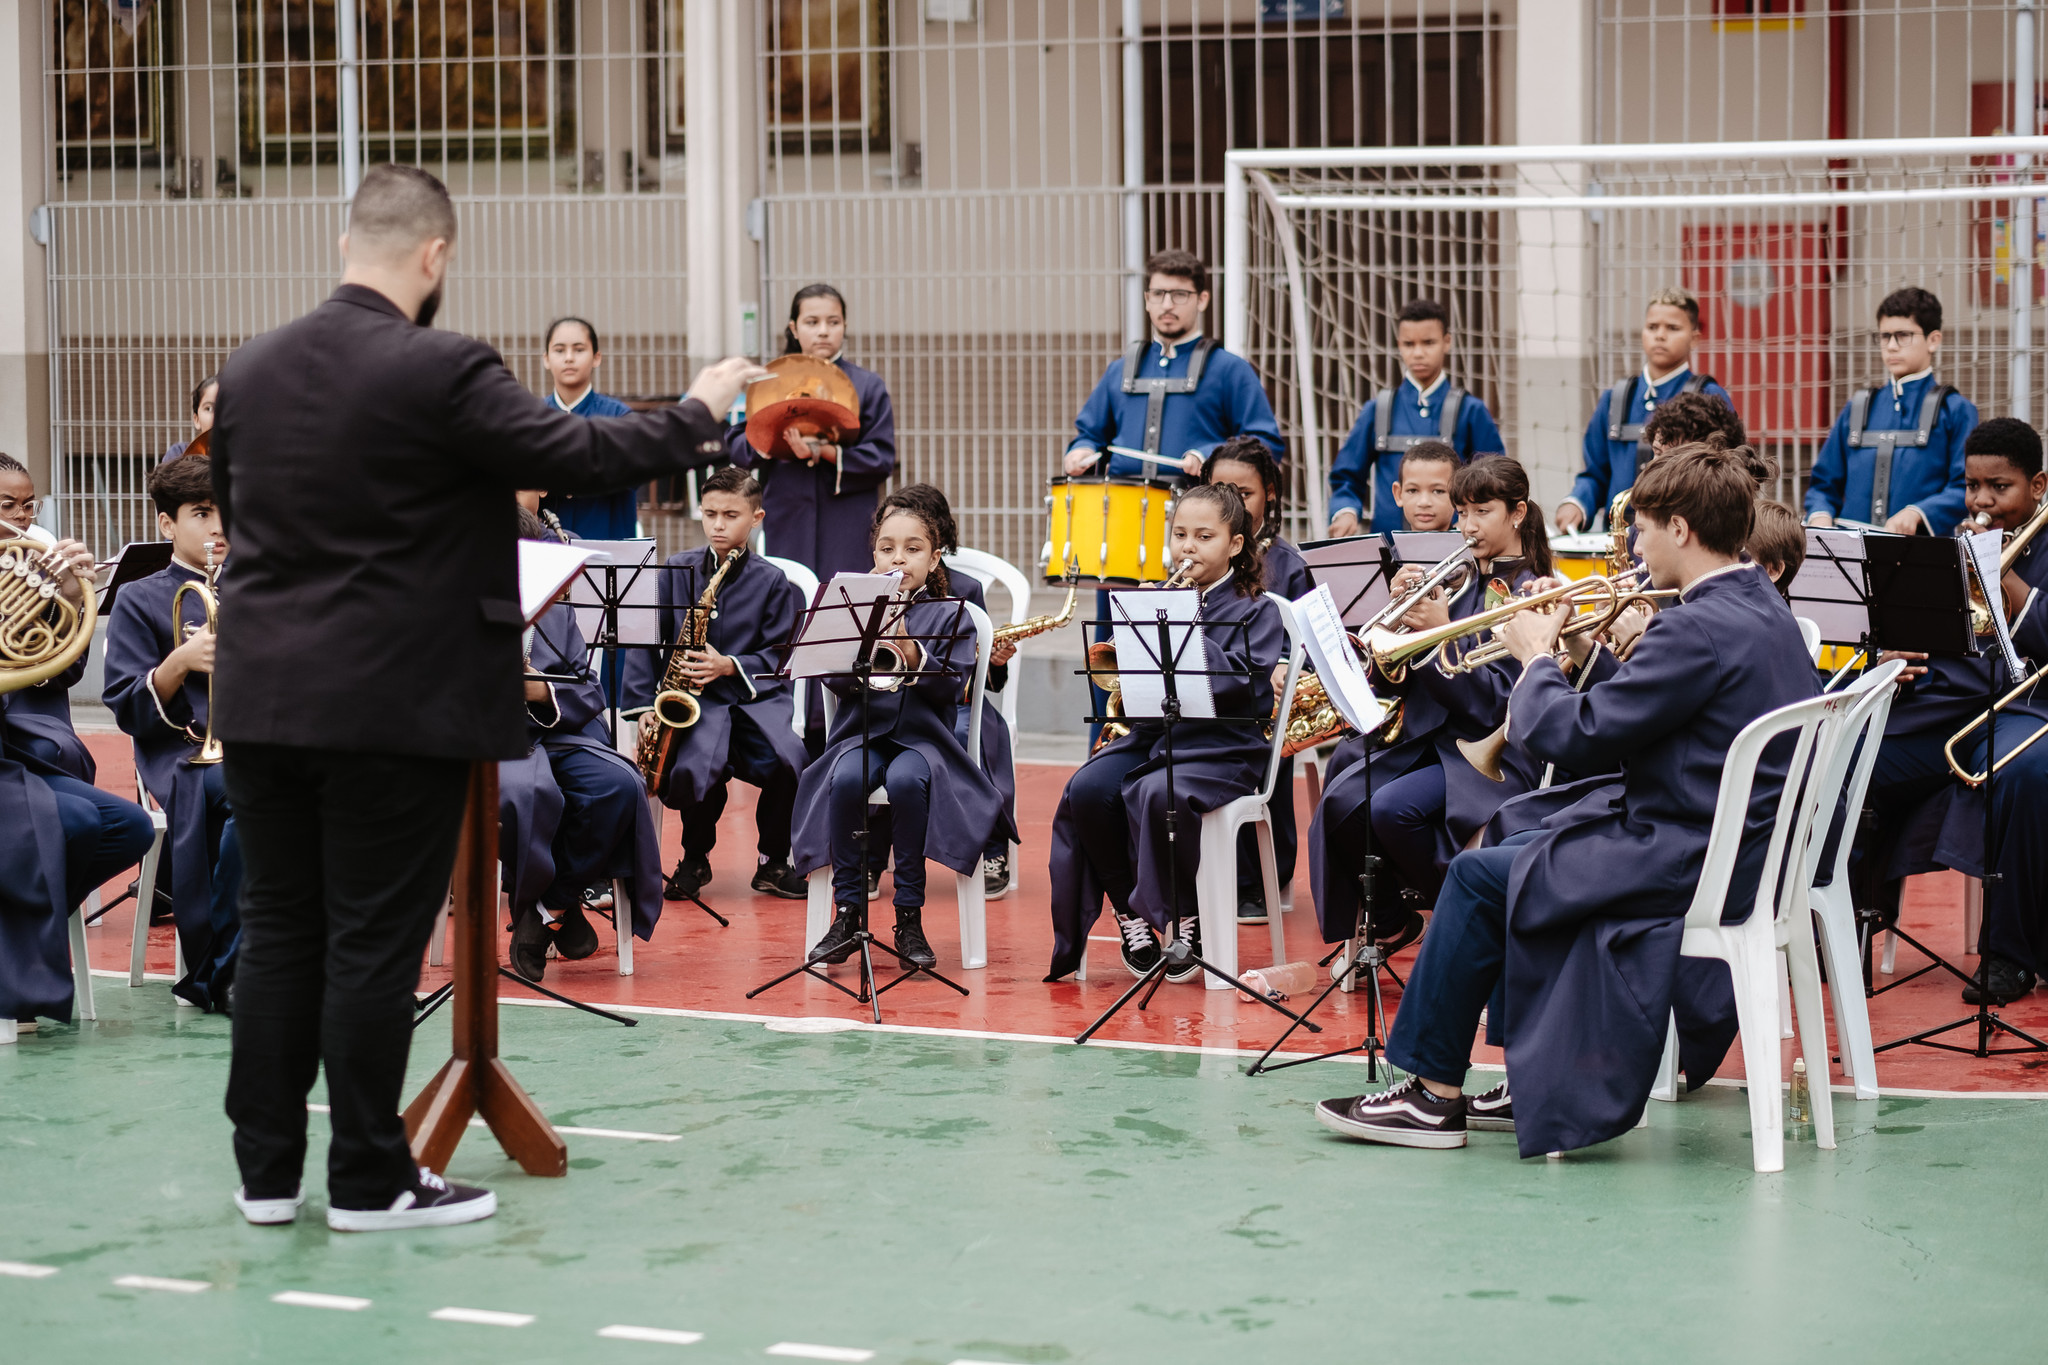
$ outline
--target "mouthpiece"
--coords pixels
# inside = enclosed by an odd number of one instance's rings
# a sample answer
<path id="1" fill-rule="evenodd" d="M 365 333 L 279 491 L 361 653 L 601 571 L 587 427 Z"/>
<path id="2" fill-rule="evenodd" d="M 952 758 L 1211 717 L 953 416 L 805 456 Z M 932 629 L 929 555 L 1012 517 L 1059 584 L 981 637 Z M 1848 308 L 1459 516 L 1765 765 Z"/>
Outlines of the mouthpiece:
<path id="1" fill-rule="evenodd" d="M 1988 529 L 1992 523 L 1992 518 L 1989 512 L 1979 511 L 1969 518 L 1970 523 L 1980 529 Z"/>

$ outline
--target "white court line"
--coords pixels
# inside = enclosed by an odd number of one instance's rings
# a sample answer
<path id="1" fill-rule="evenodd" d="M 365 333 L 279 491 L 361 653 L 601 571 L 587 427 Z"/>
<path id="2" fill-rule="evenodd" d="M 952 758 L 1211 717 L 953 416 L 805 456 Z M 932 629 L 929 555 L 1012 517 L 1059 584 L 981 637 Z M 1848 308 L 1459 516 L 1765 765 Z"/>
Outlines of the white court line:
<path id="1" fill-rule="evenodd" d="M 457 1307 L 443 1307 L 428 1315 L 436 1320 L 508 1327 L 523 1327 L 535 1321 L 534 1315 Z"/>
<path id="2" fill-rule="evenodd" d="M 655 1142 L 675 1142 L 681 1140 L 681 1135 L 599 1128 L 556 1126 L 555 1131 L 560 1134 Z M 330 1106 L 312 1103 L 308 1103 L 307 1110 L 313 1113 L 331 1113 Z M 488 1128 L 487 1122 L 480 1118 L 472 1118 L 467 1126 L 474 1128 Z"/>
<path id="3" fill-rule="evenodd" d="M 703 1334 L 696 1332 L 626 1325 L 611 1325 L 598 1330 L 597 1336 L 606 1338 L 663 1344 L 690 1345 L 703 1340 Z"/>
<path id="4" fill-rule="evenodd" d="M 0 1261 L 0 1276 L 5 1276 L 34 1279 L 44 1278 L 59 1273 L 56 1267 L 6 1261 Z"/>
<path id="5" fill-rule="evenodd" d="M 284 1291 L 271 1296 L 271 1301 L 282 1305 L 297 1306 L 345 1311 L 358 1311 L 371 1307 L 372 1299 L 335 1295 L 306 1291 Z"/>
<path id="6" fill-rule="evenodd" d="M 1072 1037 L 926 1026 L 872 1023 L 859 1019 L 851 1022 L 855 1030 L 923 1036 L 1075 1046 Z M 621 1013 L 722 1022 L 767 1023 L 792 1016 L 684 1009 L 599 1001 L 601 1007 Z M 1085 1045 L 1089 1048 L 1150 1051 L 1254 1059 L 1264 1054 L 1264 1048 L 1239 1048 L 1096 1038 Z M 1993 1099 L 2048 1101 L 2048 1091 L 1951 1091 L 1910 1088 L 1878 1087 L 1881 1098 Z M 499 1004 L 565 1010 L 573 1007 L 549 1000 L 502 997 Z M 1330 1058 L 1336 1064 L 1366 1065 L 1365 1057 Z M 1716 1078 L 1709 1085 L 1740 1087 L 1746 1083 L 1741 1080 Z M 1473 1063 L 1471 1070 L 1503 1071 L 1501 1064 Z M 1274 1057 L 1284 1059 L 1313 1055 L 1304 1052 L 1280 1051 Z M 1841 1091 L 1854 1088 L 1835 1085 L 1830 1088 Z"/>
<path id="7" fill-rule="evenodd" d="M 788 1342 L 781 1342 L 768 1347 L 765 1353 L 769 1355 L 842 1362 L 865 1362 L 872 1359 L 875 1352 L 870 1350 Z"/>
<path id="8" fill-rule="evenodd" d="M 127 1275 L 114 1279 L 113 1283 L 119 1287 L 183 1293 L 195 1293 L 204 1291 L 213 1287 L 210 1282 L 142 1275 Z"/>

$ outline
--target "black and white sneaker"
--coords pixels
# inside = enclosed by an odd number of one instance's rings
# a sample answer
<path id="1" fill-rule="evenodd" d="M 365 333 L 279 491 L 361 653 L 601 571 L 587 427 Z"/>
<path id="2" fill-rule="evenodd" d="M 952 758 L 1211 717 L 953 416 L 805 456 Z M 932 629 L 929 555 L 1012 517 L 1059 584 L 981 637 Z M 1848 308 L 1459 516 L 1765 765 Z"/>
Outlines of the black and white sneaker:
<path id="1" fill-rule="evenodd" d="M 1156 966 L 1161 957 L 1159 941 L 1150 924 L 1139 916 L 1116 915 L 1121 941 L 1121 951 L 1124 964 L 1134 977 L 1142 978 Z"/>
<path id="2" fill-rule="evenodd" d="M 238 1187 L 234 1194 L 235 1205 L 247 1222 L 261 1226 L 287 1224 L 292 1223 L 305 1201 L 302 1188 L 289 1197 L 277 1198 L 252 1198 L 247 1195 L 245 1187 Z"/>
<path id="3" fill-rule="evenodd" d="M 1508 1081 L 1504 1081 L 1486 1092 L 1466 1097 L 1467 1125 L 1470 1130 L 1513 1132 L 1515 1127 Z"/>
<path id="4" fill-rule="evenodd" d="M 496 1194 L 484 1189 L 450 1183 L 427 1168 L 420 1167 L 417 1186 L 400 1194 L 387 1209 L 348 1209 L 330 1206 L 327 1215 L 328 1226 L 334 1231 L 359 1232 L 447 1226 L 477 1221 L 492 1216 L 496 1210 Z"/>
<path id="5" fill-rule="evenodd" d="M 861 945 L 857 937 L 860 915 L 854 906 L 840 906 L 825 934 L 811 949 L 807 957 L 809 963 L 839 964 L 846 962 Z"/>
<path id="6" fill-rule="evenodd" d="M 1242 898 L 1237 909 L 1237 922 L 1242 925 L 1261 925 L 1269 923 L 1269 913 L 1262 894 L 1256 895 L 1247 895 Z"/>
<path id="7" fill-rule="evenodd" d="M 1190 915 L 1179 920 L 1178 943 L 1186 945 L 1190 955 L 1177 965 L 1169 965 L 1165 975 L 1169 982 L 1178 984 L 1200 977 L 1203 968 L 1193 959 L 1202 951 L 1202 946 L 1198 916 Z"/>
<path id="8" fill-rule="evenodd" d="M 580 899 L 582 905 L 587 911 L 610 911 L 614 906 L 615 899 L 613 882 L 605 881 L 586 886 L 582 891 Z"/>
<path id="9" fill-rule="evenodd" d="M 1443 1100 L 1431 1094 L 1412 1076 L 1379 1094 L 1326 1100 L 1317 1105 L 1316 1116 L 1320 1124 L 1340 1134 L 1372 1142 L 1411 1147 L 1444 1149 L 1464 1147 L 1467 1140 L 1467 1101 L 1463 1095 Z"/>
<path id="10" fill-rule="evenodd" d="M 1011 874 L 1010 860 L 1007 854 L 984 858 L 982 865 L 985 899 L 1000 898 L 1008 893 L 1011 887 Z"/>
<path id="11" fill-rule="evenodd" d="M 750 888 L 755 892 L 791 900 L 806 899 L 808 895 L 808 880 L 795 873 L 785 858 L 759 864 Z"/>

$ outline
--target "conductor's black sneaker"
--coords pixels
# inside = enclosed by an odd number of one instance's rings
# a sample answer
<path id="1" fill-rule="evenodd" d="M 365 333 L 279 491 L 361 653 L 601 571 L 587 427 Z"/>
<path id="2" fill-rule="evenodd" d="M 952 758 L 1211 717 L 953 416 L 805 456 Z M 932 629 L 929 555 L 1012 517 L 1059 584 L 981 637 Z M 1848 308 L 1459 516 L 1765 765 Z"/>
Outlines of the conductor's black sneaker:
<path id="1" fill-rule="evenodd" d="M 935 953 L 922 931 L 921 922 L 921 907 L 897 907 L 894 936 L 896 951 L 915 966 L 925 968 L 935 967 L 937 960 Z"/>
<path id="2" fill-rule="evenodd" d="M 786 860 L 779 859 L 759 865 L 751 885 L 755 892 L 792 900 L 806 899 L 808 895 L 807 879 L 796 874 Z"/>
<path id="3" fill-rule="evenodd" d="M 1190 955 L 1186 960 L 1178 965 L 1169 965 L 1165 974 L 1168 981 L 1178 984 L 1200 977 L 1203 969 L 1194 959 L 1194 955 L 1200 955 L 1202 947 L 1198 916 L 1190 915 L 1180 919 L 1179 941 L 1187 945 Z M 1168 953 L 1170 964 L 1173 955 Z"/>
<path id="4" fill-rule="evenodd" d="M 2005 1005 L 2028 995 L 2036 983 L 2035 975 L 2031 970 L 2012 960 L 1992 953 L 1986 962 L 1983 983 L 1989 989 L 1980 991 L 1978 981 L 1974 980 L 1963 988 L 1962 998 L 1965 1003 L 1973 1005 L 1988 1003 L 1995 1006 Z"/>
<path id="5" fill-rule="evenodd" d="M 852 907 L 841 906 L 823 937 L 811 949 L 807 960 L 811 963 L 843 963 L 857 950 L 856 927 L 856 912 Z"/>
<path id="6" fill-rule="evenodd" d="M 496 1196 L 489 1190 L 451 1183 L 422 1166 L 416 1187 L 400 1194 L 387 1209 L 350 1209 L 330 1206 L 327 1215 L 328 1226 L 335 1231 L 360 1232 L 446 1226 L 477 1221 L 492 1216 L 496 1210 Z"/>
<path id="7" fill-rule="evenodd" d="M 711 869 L 705 857 L 684 855 L 665 882 L 664 897 L 669 900 L 682 900 L 696 897 L 711 878 Z"/>
<path id="8" fill-rule="evenodd" d="M 985 858 L 982 864 L 985 897 L 991 899 L 1006 895 L 1011 885 L 1011 869 L 1008 854 Z"/>
<path id="9" fill-rule="evenodd" d="M 545 953 L 550 940 L 549 932 L 535 907 L 527 906 L 515 912 L 512 932 L 511 965 L 516 974 L 527 980 L 537 982 L 543 979 L 545 971 Z"/>
<path id="10" fill-rule="evenodd" d="M 1238 924 L 1253 925 L 1265 924 L 1269 922 L 1268 909 L 1261 896 L 1246 896 L 1241 901 L 1237 909 L 1237 920 Z"/>
<path id="11" fill-rule="evenodd" d="M 245 1188 L 238 1187 L 234 1195 L 235 1205 L 247 1222 L 259 1226 L 288 1224 L 294 1221 L 299 1209 L 305 1202 L 302 1188 L 290 1196 L 278 1198 L 253 1198 L 247 1195 Z"/>
<path id="12" fill-rule="evenodd" d="M 1470 1130 L 1514 1132 L 1514 1120 L 1508 1082 L 1504 1082 L 1480 1094 L 1466 1097 L 1467 1125 Z"/>
<path id="13" fill-rule="evenodd" d="M 1124 964 L 1134 977 L 1141 978 L 1160 962 L 1161 950 L 1157 936 L 1148 922 L 1137 916 L 1116 915 L 1116 919 L 1121 939 L 1121 951 Z"/>
<path id="14" fill-rule="evenodd" d="M 564 959 L 579 960 L 592 956 L 599 948 L 599 935 L 580 908 L 560 912 L 551 928 L 557 953 Z"/>
<path id="15" fill-rule="evenodd" d="M 1463 1095 L 1443 1099 L 1430 1094 L 1416 1078 L 1410 1077 L 1382 1093 L 1323 1101 L 1317 1106 L 1316 1117 L 1325 1127 L 1346 1136 L 1384 1144 L 1424 1148 L 1458 1148 L 1467 1144 L 1467 1101 Z"/>

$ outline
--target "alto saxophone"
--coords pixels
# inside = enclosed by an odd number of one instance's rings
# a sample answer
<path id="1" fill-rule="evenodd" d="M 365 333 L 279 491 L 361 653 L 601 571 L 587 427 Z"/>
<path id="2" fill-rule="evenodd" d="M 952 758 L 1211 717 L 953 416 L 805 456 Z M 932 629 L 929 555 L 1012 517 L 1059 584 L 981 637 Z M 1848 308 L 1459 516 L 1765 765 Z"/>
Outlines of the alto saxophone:
<path id="1" fill-rule="evenodd" d="M 677 731 L 695 726 L 702 716 L 701 686 L 690 681 L 685 672 L 688 653 L 705 648 L 719 589 L 744 552 L 737 547 L 727 553 L 693 607 L 689 608 L 662 682 L 649 710 L 656 723 L 642 730 L 637 749 L 637 761 L 651 795 L 656 792 L 667 769 Z"/>

